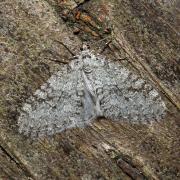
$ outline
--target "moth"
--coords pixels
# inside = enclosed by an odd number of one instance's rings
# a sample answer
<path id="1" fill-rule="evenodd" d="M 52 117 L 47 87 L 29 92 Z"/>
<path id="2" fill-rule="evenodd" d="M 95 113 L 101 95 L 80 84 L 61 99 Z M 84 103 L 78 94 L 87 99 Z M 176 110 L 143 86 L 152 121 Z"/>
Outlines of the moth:
<path id="1" fill-rule="evenodd" d="M 34 137 L 54 134 L 69 128 L 78 127 L 84 127 L 99 117 L 103 117 L 109 120 L 120 121 L 128 121 L 134 123 L 144 123 L 162 119 L 166 113 L 166 106 L 158 92 L 152 85 L 120 64 L 120 63 L 105 59 L 103 56 L 95 55 L 85 46 L 82 51 L 78 54 L 76 59 L 73 60 L 68 64 L 63 65 L 60 70 L 51 76 L 32 96 L 27 99 L 22 108 L 18 120 L 19 132 Z"/>

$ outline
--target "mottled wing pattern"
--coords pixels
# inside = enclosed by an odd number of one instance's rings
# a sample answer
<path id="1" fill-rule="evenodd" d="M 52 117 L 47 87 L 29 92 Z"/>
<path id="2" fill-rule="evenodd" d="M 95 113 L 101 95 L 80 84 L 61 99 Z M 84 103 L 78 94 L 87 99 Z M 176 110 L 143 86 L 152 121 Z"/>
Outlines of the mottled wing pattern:
<path id="1" fill-rule="evenodd" d="M 77 92 L 82 90 L 81 75 L 77 71 L 73 71 L 67 72 L 66 66 L 65 69 L 57 72 L 56 74 L 52 75 L 48 81 L 44 84 L 35 92 L 33 96 L 28 99 L 27 100 L 22 109 L 21 114 L 18 120 L 19 127 L 19 131 L 23 134 L 33 136 L 33 137 L 53 134 L 64 130 L 68 128 L 74 127 L 78 124 L 84 124 L 83 119 L 83 110 L 81 102 L 81 94 Z"/>
<path id="2" fill-rule="evenodd" d="M 93 68 L 92 73 L 88 75 L 89 78 L 94 87 L 94 90 L 97 94 L 97 96 L 100 101 L 101 109 L 105 118 L 113 120 L 127 120 L 133 123 L 138 123 L 140 122 L 145 123 L 150 121 L 157 120 L 161 119 L 165 114 L 165 105 L 160 96 L 158 92 L 148 83 L 140 77 L 130 71 L 121 65 L 117 61 L 116 63 L 111 61 L 96 58 L 96 67 Z"/>
<path id="3" fill-rule="evenodd" d="M 139 76 L 125 68 L 117 62 L 106 60 L 102 57 L 93 55 L 90 51 L 86 49 L 79 54 L 77 59 L 72 61 L 69 65 L 64 65 L 66 66 L 50 77 L 48 81 L 27 100 L 22 109 L 18 121 L 19 127 L 19 131 L 25 135 L 38 136 L 53 134 L 75 126 L 80 127 L 84 126 L 99 116 L 103 116 L 108 119 L 115 120 L 125 120 L 133 123 L 137 123 L 141 122 L 144 123 L 155 120 L 160 120 L 165 114 L 166 107 L 164 103 L 156 89 L 146 81 Z"/>

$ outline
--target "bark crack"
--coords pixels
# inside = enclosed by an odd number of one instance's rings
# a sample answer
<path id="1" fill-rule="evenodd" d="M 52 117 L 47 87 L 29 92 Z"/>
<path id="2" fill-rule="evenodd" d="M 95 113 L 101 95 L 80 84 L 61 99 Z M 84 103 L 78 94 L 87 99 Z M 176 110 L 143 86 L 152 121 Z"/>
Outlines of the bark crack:
<path id="1" fill-rule="evenodd" d="M 0 148 L 3 153 L 10 159 L 10 161 L 14 162 L 18 169 L 22 170 L 26 175 L 28 177 L 32 179 L 36 179 L 32 173 L 26 168 L 24 164 L 20 162 L 14 157 L 1 145 L 0 144 Z"/>

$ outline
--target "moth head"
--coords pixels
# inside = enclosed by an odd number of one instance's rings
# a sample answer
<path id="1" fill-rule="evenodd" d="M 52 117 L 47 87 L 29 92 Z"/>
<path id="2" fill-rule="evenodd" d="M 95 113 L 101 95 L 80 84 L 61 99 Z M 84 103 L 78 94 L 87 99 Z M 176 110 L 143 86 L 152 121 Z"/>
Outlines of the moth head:
<path id="1" fill-rule="evenodd" d="M 83 66 L 83 63 L 81 59 L 77 58 L 78 59 L 74 59 L 74 60 L 70 62 L 70 66 L 72 70 L 82 70 Z"/>
<path id="2" fill-rule="evenodd" d="M 90 72 L 94 69 L 100 68 L 99 67 L 104 65 L 104 61 L 100 61 L 102 60 L 98 59 L 98 56 L 94 55 L 90 50 L 89 52 L 87 52 L 82 55 L 83 67 L 84 71 L 88 73 L 89 72 Z"/>

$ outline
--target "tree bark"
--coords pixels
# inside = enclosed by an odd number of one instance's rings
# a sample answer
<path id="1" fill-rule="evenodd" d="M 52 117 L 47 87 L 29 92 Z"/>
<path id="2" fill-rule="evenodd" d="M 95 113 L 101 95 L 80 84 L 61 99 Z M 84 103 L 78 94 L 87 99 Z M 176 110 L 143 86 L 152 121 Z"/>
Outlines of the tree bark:
<path id="1" fill-rule="evenodd" d="M 169 1 L 156 0 L 152 1 L 139 0 L 32 0 L 0 0 L 0 7 L 0 123 L 0 179 L 84 179 L 179 179 L 179 134 L 178 130 L 180 117 L 179 84 L 179 24 L 178 20 L 179 12 L 179 2 L 175 0 Z M 88 43 L 93 50 L 113 60 L 117 60 L 125 66 L 140 74 L 143 78 L 147 79 L 160 91 L 168 110 L 164 120 L 148 125 L 135 125 L 102 119 L 96 121 L 85 128 L 74 128 L 50 137 L 46 137 L 33 140 L 18 133 L 17 120 L 19 115 L 18 110 L 29 96 L 47 80 L 64 63 L 69 62 L 73 55 L 78 53 L 84 42 Z"/>

